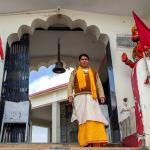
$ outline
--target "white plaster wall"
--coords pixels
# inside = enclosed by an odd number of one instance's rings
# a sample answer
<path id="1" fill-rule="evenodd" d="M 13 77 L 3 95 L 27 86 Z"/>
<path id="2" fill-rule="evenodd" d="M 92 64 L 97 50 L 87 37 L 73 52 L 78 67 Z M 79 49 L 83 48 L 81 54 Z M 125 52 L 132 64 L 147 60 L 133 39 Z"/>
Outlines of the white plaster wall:
<path id="1" fill-rule="evenodd" d="M 65 100 L 67 97 L 67 89 L 65 88 L 66 89 L 61 89 L 56 91 L 47 93 L 42 95 L 31 97 L 30 96 L 31 105 L 32 103 L 32 108 L 33 108 L 46 105 L 48 104 L 52 104 L 53 102 Z"/>
<path id="2" fill-rule="evenodd" d="M 62 10 L 62 14 L 66 15 L 69 17 L 73 20 L 80 19 L 84 20 L 87 24 L 87 26 L 91 25 L 95 25 L 99 27 L 100 31 L 101 32 L 106 34 L 109 36 L 110 40 L 112 59 L 114 73 L 114 77 L 116 93 L 117 103 L 118 107 L 118 111 L 120 111 L 122 107 L 122 100 L 125 96 L 129 99 L 130 103 L 133 103 L 133 98 L 130 80 L 130 77 L 131 69 L 125 65 L 121 62 L 121 55 L 124 51 L 130 55 L 132 50 L 126 49 L 128 50 L 122 49 L 120 49 L 116 47 L 116 35 L 119 34 L 130 34 L 130 29 L 132 25 L 133 27 L 133 20 L 131 17 L 123 16 L 115 16 L 102 14 L 90 13 L 68 10 Z M 0 16 L 0 34 L 2 37 L 4 48 L 6 47 L 6 41 L 8 36 L 13 33 L 16 33 L 21 25 L 25 24 L 26 25 L 31 26 L 33 20 L 39 18 L 45 20 L 50 16 L 56 14 L 56 13 L 50 10 L 46 12 L 25 13 L 23 14 L 16 14 L 10 15 Z M 0 62 L 0 86 L 1 88 L 2 81 L 3 67 L 3 63 Z M 56 97 L 54 93 L 53 98 Z"/>
<path id="3" fill-rule="evenodd" d="M 150 13 L 147 18 L 147 24 L 149 27 L 150 29 Z"/>

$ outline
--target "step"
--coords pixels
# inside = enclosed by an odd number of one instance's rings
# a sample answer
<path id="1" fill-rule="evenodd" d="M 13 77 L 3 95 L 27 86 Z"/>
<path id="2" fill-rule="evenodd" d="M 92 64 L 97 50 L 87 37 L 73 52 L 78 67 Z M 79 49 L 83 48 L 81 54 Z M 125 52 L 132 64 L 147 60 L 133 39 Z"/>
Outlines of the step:
<path id="1" fill-rule="evenodd" d="M 13 143 L 6 144 L 2 144 L 1 142 L 0 146 L 0 150 L 140 150 L 140 148 L 134 147 L 136 148 L 126 147 L 120 147 L 112 145 L 114 146 L 112 147 L 79 147 L 79 145 L 75 144 L 43 144 L 41 143 L 35 144 L 36 143 L 32 144 L 11 144 Z"/>

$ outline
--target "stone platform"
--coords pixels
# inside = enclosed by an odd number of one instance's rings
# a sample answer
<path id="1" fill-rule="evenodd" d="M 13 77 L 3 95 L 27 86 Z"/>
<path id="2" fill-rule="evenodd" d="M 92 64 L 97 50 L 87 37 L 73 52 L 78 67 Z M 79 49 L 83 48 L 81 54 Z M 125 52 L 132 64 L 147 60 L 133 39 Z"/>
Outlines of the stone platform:
<path id="1" fill-rule="evenodd" d="M 88 147 L 82 148 L 78 146 L 80 145 L 74 144 L 44 144 L 42 143 L 40 144 L 41 143 L 35 144 L 36 143 L 32 144 L 11 144 L 13 143 L 9 144 L 2 144 L 1 142 L 0 146 L 0 150 L 141 150 L 145 148 L 138 148 L 134 147 L 136 148 L 126 147 L 121 147 L 121 145 L 117 144 L 112 144 L 105 147 Z"/>

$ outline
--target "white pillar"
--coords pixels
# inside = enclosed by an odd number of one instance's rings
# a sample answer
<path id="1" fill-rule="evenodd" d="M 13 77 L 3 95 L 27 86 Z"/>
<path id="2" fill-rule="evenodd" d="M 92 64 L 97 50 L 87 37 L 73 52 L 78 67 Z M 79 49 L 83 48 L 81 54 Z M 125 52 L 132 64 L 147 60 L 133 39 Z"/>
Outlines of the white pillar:
<path id="1" fill-rule="evenodd" d="M 59 102 L 56 102 L 52 103 L 52 143 L 60 143 L 60 103 Z"/>
<path id="2" fill-rule="evenodd" d="M 29 131 L 29 143 L 32 143 L 32 122 L 30 122 Z"/>
<path id="3" fill-rule="evenodd" d="M 48 127 L 48 143 L 51 143 L 52 141 L 52 127 L 50 127 L 52 126 Z"/>

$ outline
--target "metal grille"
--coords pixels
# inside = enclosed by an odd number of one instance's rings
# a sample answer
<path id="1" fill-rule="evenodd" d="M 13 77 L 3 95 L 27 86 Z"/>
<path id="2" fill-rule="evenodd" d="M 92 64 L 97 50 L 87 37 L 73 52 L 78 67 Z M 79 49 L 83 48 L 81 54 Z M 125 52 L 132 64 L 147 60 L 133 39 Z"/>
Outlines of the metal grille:
<path id="1" fill-rule="evenodd" d="M 2 89 L 2 101 L 11 101 L 15 102 L 28 101 L 29 85 L 29 40 L 28 35 L 24 35 L 22 39 L 19 41 L 12 44 L 10 48 L 7 44 L 6 55 L 6 57 L 5 62 L 3 80 Z"/>
<path id="2" fill-rule="evenodd" d="M 27 35 L 23 35 L 20 41 L 15 42 L 9 47 L 8 43 L 6 49 L 6 55 L 4 69 L 3 79 L 1 95 L 1 99 L 2 111 L 4 110 L 5 102 L 6 101 L 10 101 L 15 103 L 29 101 L 29 36 Z M 7 122 L 9 123 L 5 123 L 3 128 L 1 132 L 2 132 L 2 137 L 1 141 L 4 142 L 25 142 L 25 134 L 26 128 L 25 124 Z M 21 108 L 17 108 L 21 111 L 23 109 Z M 2 114 L 5 112 L 1 112 Z M 4 123 L 3 121 L 2 124 Z"/>

